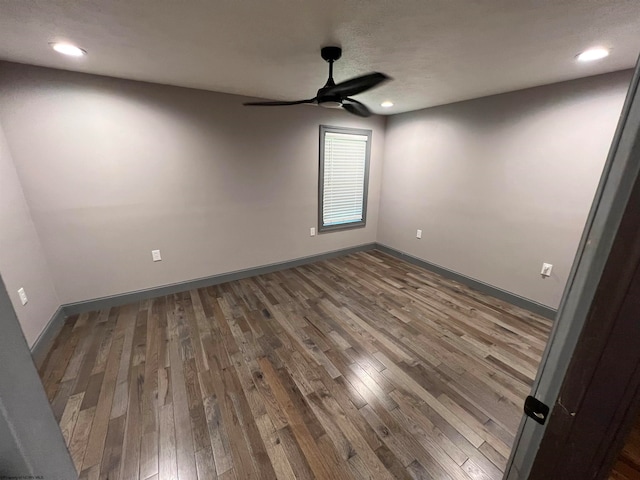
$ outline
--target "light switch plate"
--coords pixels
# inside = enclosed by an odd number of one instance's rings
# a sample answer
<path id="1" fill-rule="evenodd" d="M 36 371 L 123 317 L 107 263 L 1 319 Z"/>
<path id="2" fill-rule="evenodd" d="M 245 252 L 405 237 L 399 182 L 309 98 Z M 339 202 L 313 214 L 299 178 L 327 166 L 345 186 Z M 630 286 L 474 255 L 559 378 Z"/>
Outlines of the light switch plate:
<path id="1" fill-rule="evenodd" d="M 28 301 L 25 290 L 21 287 L 18 291 L 18 294 L 21 301 L 22 305 L 25 305 Z"/>
<path id="2" fill-rule="evenodd" d="M 314 236 L 316 235 L 316 231 L 315 227 L 311 227 L 310 230 L 310 236 Z"/>
<path id="3" fill-rule="evenodd" d="M 154 262 L 160 261 L 162 260 L 161 257 L 160 250 L 152 250 L 152 258 Z"/>
<path id="4" fill-rule="evenodd" d="M 552 269 L 553 265 L 548 263 L 543 263 L 541 274 L 544 277 L 549 277 L 551 274 Z"/>
<path id="5" fill-rule="evenodd" d="M 416 234 L 416 238 L 419 239 L 423 238 L 422 237 L 422 230 L 420 229 L 418 229 Z"/>

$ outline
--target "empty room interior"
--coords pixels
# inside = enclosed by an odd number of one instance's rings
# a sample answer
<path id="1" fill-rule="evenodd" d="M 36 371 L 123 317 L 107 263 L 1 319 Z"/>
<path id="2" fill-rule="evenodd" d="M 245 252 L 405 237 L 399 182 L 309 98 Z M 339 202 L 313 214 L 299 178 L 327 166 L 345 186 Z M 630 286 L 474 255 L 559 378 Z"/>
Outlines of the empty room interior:
<path id="1" fill-rule="evenodd" d="M 640 53 L 640 3 L 629 1 L 382 1 L 178 2 L 28 1 L 0 0 L 0 273 L 37 372 L 72 474 L 84 480 L 331 479 L 428 479 L 497 480 L 505 476 L 523 417 L 523 404 L 531 392 L 567 286 Z M 640 478 L 640 452 L 631 449 L 616 479 Z M 0 457 L 0 476 L 33 474 L 10 469 Z M 43 427 L 26 417 L 7 420 L 36 430 Z"/>

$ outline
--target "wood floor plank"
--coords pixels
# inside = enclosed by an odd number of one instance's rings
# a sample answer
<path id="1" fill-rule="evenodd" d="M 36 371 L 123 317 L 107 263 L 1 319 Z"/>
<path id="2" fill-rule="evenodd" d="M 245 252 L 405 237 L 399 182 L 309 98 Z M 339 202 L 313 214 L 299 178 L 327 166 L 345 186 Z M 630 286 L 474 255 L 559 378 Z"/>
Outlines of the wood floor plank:
<path id="1" fill-rule="evenodd" d="M 39 371 L 81 480 L 328 479 L 403 479 L 416 478 L 499 480 L 503 473 L 521 414 L 521 403 L 528 394 L 551 327 L 551 321 L 380 252 L 361 252 L 286 270 L 68 317 Z"/>
<path id="2" fill-rule="evenodd" d="M 55 390 L 55 395 L 51 401 L 51 405 L 54 416 L 58 422 L 60 422 L 68 401 L 73 389 L 74 380 L 67 380 L 69 381 L 59 383 Z"/>
<path id="3" fill-rule="evenodd" d="M 199 480 L 213 480 L 217 478 L 213 456 L 212 451 L 210 445 L 198 451 L 195 455 L 198 479 Z"/>
<path id="4" fill-rule="evenodd" d="M 120 357 L 113 399 L 112 402 L 111 419 L 125 415 L 128 403 L 129 384 L 131 359 L 133 348 L 134 337 L 136 330 L 136 319 L 138 311 L 138 304 L 125 306 L 121 310 L 119 321 L 123 322 L 123 348 Z"/>
<path id="5" fill-rule="evenodd" d="M 170 330 L 169 351 L 172 379 L 172 394 L 176 444 L 178 476 L 186 478 L 197 478 L 194 448 L 188 402 L 187 388 L 185 380 L 183 360 L 179 336 L 181 327 L 180 321 L 183 311 L 180 303 L 176 301 L 176 296 L 172 296 L 167 309 L 168 326 Z"/>
<path id="6" fill-rule="evenodd" d="M 435 442 L 457 465 L 461 466 L 468 458 L 468 457 L 461 448 L 435 425 L 430 418 L 412 404 L 410 399 L 404 397 L 403 393 L 398 390 L 392 393 L 393 397 L 398 403 L 400 411 L 404 413 L 411 422 L 415 422 L 415 425 L 420 427 L 427 435 L 430 441 Z M 448 425 L 445 420 L 440 417 L 442 422 Z M 455 427 L 450 427 L 453 431 Z"/>
<path id="7" fill-rule="evenodd" d="M 82 365 L 91 364 L 91 362 L 85 360 L 85 356 L 90 349 L 94 336 L 99 335 L 100 331 L 99 325 L 94 328 L 94 322 L 89 326 L 89 318 L 94 321 L 97 316 L 99 312 L 91 312 L 91 314 L 87 313 L 81 315 L 73 328 L 79 330 L 78 334 L 80 339 L 66 368 L 61 381 L 71 380 L 77 378 Z"/>
<path id="8" fill-rule="evenodd" d="M 488 459 L 498 468 L 502 471 L 504 471 L 506 467 L 507 462 L 507 458 L 502 455 L 486 442 L 479 447 L 479 451 Z"/>
<path id="9" fill-rule="evenodd" d="M 359 472 L 366 472 L 367 477 L 379 479 L 389 479 L 393 478 L 384 466 L 348 416 L 333 397 L 328 390 L 315 392 L 308 397 L 314 410 L 325 426 L 328 433 L 334 432 L 332 439 L 335 445 L 339 439 L 344 438 L 347 442 L 345 456 L 348 461 L 353 464 Z M 357 462 L 351 462 L 354 456 L 358 457 Z"/>
<path id="10" fill-rule="evenodd" d="M 233 462 L 227 434 L 224 428 L 222 416 L 217 400 L 214 396 L 204 398 L 203 402 L 205 411 L 205 416 L 217 475 L 220 476 L 233 468 Z"/>
<path id="11" fill-rule="evenodd" d="M 79 480 L 99 480 L 100 472 L 99 465 L 96 465 L 86 470 L 82 471 L 79 477 Z"/>
<path id="12" fill-rule="evenodd" d="M 131 367 L 130 376 L 129 393 L 128 397 L 129 401 L 126 411 L 126 419 L 123 448 L 123 456 L 121 474 L 122 479 L 139 477 L 140 465 L 140 456 L 142 429 L 142 407 L 141 400 L 144 383 L 144 366 L 136 365 Z"/>
<path id="13" fill-rule="evenodd" d="M 101 340 L 99 345 L 96 350 L 96 355 L 94 364 L 91 371 L 91 375 L 99 373 L 105 370 L 114 335 L 117 320 L 119 313 L 119 307 L 115 307 L 105 311 L 108 315 L 108 319 L 104 326 L 104 335 Z"/>
<path id="14" fill-rule="evenodd" d="M 158 473 L 158 437 L 159 433 L 158 402 L 158 356 L 159 334 L 158 326 L 160 315 L 164 314 L 162 303 L 154 300 L 151 305 L 151 310 L 147 319 L 146 346 L 144 369 L 144 383 L 142 393 L 142 409 L 140 459 L 140 477 L 145 479 Z"/>
<path id="15" fill-rule="evenodd" d="M 123 334 L 125 326 L 125 321 L 123 317 L 118 323 L 116 337 L 110 346 L 108 358 L 105 368 L 102 384 L 94 418 L 91 429 L 83 462 L 83 470 L 100 464 L 105 444 L 111 411 L 113 397 L 115 389 L 117 376 L 124 340 Z"/>
<path id="16" fill-rule="evenodd" d="M 105 441 L 103 454 L 100 466 L 100 480 L 116 480 L 123 479 L 120 474 L 121 470 L 123 447 L 123 439 L 125 431 L 125 415 L 109 420 L 107 434 Z"/>
<path id="17" fill-rule="evenodd" d="M 230 368 L 224 371 L 224 380 L 227 391 L 232 391 L 236 393 L 227 397 L 232 401 L 238 421 L 245 443 L 248 447 L 249 457 L 256 474 L 255 478 L 268 479 L 275 479 L 275 475 L 272 464 L 268 459 L 268 455 L 263 441 L 256 425 L 256 421 L 252 414 L 235 369 Z"/>
<path id="18" fill-rule="evenodd" d="M 158 442 L 159 438 L 159 425 L 157 426 L 158 430 L 143 434 L 141 439 L 140 454 L 140 478 L 148 478 L 157 474 L 159 470 L 159 446 Z"/>
<path id="19" fill-rule="evenodd" d="M 175 436 L 175 429 L 173 409 L 172 403 L 159 407 L 159 461 L 158 474 L 160 478 L 168 480 L 178 480 L 177 465 L 177 452 Z"/>
<path id="20" fill-rule="evenodd" d="M 64 342 L 69 339 L 70 333 L 79 315 L 73 315 L 66 318 L 60 332 L 53 342 L 51 348 L 38 368 L 39 374 L 44 383 L 49 378 L 51 370 L 60 356 L 62 351 L 61 347 Z"/>
<path id="21" fill-rule="evenodd" d="M 256 423 L 261 436 L 263 440 L 277 479 L 296 478 L 296 475 L 287 456 L 286 452 L 278 435 L 278 433 L 267 413 L 256 419 Z"/>
<path id="22" fill-rule="evenodd" d="M 287 391 L 286 391 L 272 366 L 268 361 L 261 359 L 259 362 L 261 368 L 265 375 L 277 400 L 283 409 L 288 419 L 291 430 L 315 475 L 320 478 L 344 478 L 344 474 L 336 469 L 330 464 L 323 461 L 319 454 L 317 445 L 302 415 L 294 405 Z"/>
<path id="23" fill-rule="evenodd" d="M 438 437 L 433 437 L 428 430 L 422 429 L 420 425 L 401 411 L 399 408 L 389 413 L 398 421 L 400 426 L 404 427 L 423 448 L 430 458 L 448 475 L 453 479 L 466 480 L 466 476 L 460 466 L 438 442 Z"/>
<path id="24" fill-rule="evenodd" d="M 63 383 L 62 379 L 84 330 L 71 328 L 67 330 L 68 335 L 64 342 L 60 343 L 58 348 L 54 353 L 43 378 L 46 393 L 50 400 L 55 396 L 58 386 Z M 66 382 L 72 382 L 70 379 Z M 75 325 L 75 320 L 72 325 Z"/>
<path id="25" fill-rule="evenodd" d="M 89 435 L 96 409 L 95 406 L 85 410 L 81 410 L 70 442 L 69 443 L 69 451 L 77 471 L 80 473 Z"/>
<path id="26" fill-rule="evenodd" d="M 83 402 L 81 406 L 82 410 L 97 406 L 97 404 L 99 399 L 101 387 L 104 379 L 104 372 L 100 372 L 90 376 L 84 390 L 81 392 L 84 393 Z"/>
<path id="27" fill-rule="evenodd" d="M 63 413 L 60 423 L 61 430 L 66 443 L 69 444 L 77 421 L 83 399 L 84 393 L 74 395 L 70 396 Z"/>

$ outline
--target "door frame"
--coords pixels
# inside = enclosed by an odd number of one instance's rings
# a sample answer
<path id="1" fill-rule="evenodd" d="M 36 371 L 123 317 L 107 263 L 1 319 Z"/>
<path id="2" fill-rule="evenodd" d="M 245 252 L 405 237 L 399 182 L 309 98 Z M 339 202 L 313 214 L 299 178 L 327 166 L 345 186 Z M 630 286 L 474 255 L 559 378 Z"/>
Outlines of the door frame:
<path id="1" fill-rule="evenodd" d="M 529 479 L 570 478 L 592 479 L 603 478 L 607 475 L 625 437 L 635 418 L 640 400 L 637 395 L 640 387 L 640 349 L 637 342 L 640 337 L 640 177 L 636 183 L 602 276 L 593 302 L 560 391 L 559 399 L 554 406 L 549 422 L 533 464 Z"/>
<path id="2" fill-rule="evenodd" d="M 0 477 L 15 478 L 77 479 L 78 475 L 62 434 L 55 418 L 14 309 L 1 277 L 0 278 L 0 323 L 2 330 L 0 337 Z"/>
<path id="3" fill-rule="evenodd" d="M 610 460 L 615 457 L 628 421 L 636 407 L 632 401 L 640 380 L 631 374 L 603 375 L 599 360 L 606 355 L 607 365 L 616 365 L 628 362 L 625 372 L 635 369 L 635 358 L 631 353 L 623 361 L 621 343 L 632 330 L 633 300 L 627 294 L 634 285 L 637 270 L 636 245 L 640 223 L 640 94 L 639 90 L 640 64 L 637 64 L 612 144 L 559 309 L 532 391 L 533 396 L 552 408 L 545 426 L 523 416 L 513 449 L 505 473 L 505 480 L 520 480 L 531 478 L 597 478 Z M 588 465 L 589 476 L 562 476 L 550 466 L 567 465 L 569 460 Z M 598 425 L 597 431 L 608 430 L 607 438 L 595 438 L 587 434 L 576 438 L 576 433 L 594 428 L 594 423 Z M 611 396 L 601 397 L 607 391 Z"/>

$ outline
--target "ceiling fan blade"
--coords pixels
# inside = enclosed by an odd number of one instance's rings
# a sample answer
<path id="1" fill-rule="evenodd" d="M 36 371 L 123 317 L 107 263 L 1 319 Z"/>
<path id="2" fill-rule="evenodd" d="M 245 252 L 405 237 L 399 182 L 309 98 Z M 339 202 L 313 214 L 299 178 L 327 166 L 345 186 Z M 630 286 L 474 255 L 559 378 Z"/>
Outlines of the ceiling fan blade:
<path id="1" fill-rule="evenodd" d="M 282 106 L 302 104 L 306 104 L 315 103 L 316 97 L 312 99 L 292 101 L 276 101 L 254 102 L 248 102 L 242 104 L 245 106 Z"/>
<path id="2" fill-rule="evenodd" d="M 344 109 L 353 114 L 362 117 L 368 117 L 371 115 L 371 111 L 365 105 L 360 102 L 356 100 L 351 98 L 346 98 L 342 105 Z"/>
<path id="3" fill-rule="evenodd" d="M 384 73 L 374 72 L 369 74 L 347 80 L 334 86 L 327 87 L 326 91 L 323 92 L 323 95 L 332 96 L 334 95 L 342 97 L 346 97 L 358 94 L 373 88 L 386 81 L 391 80 L 391 78 Z"/>

